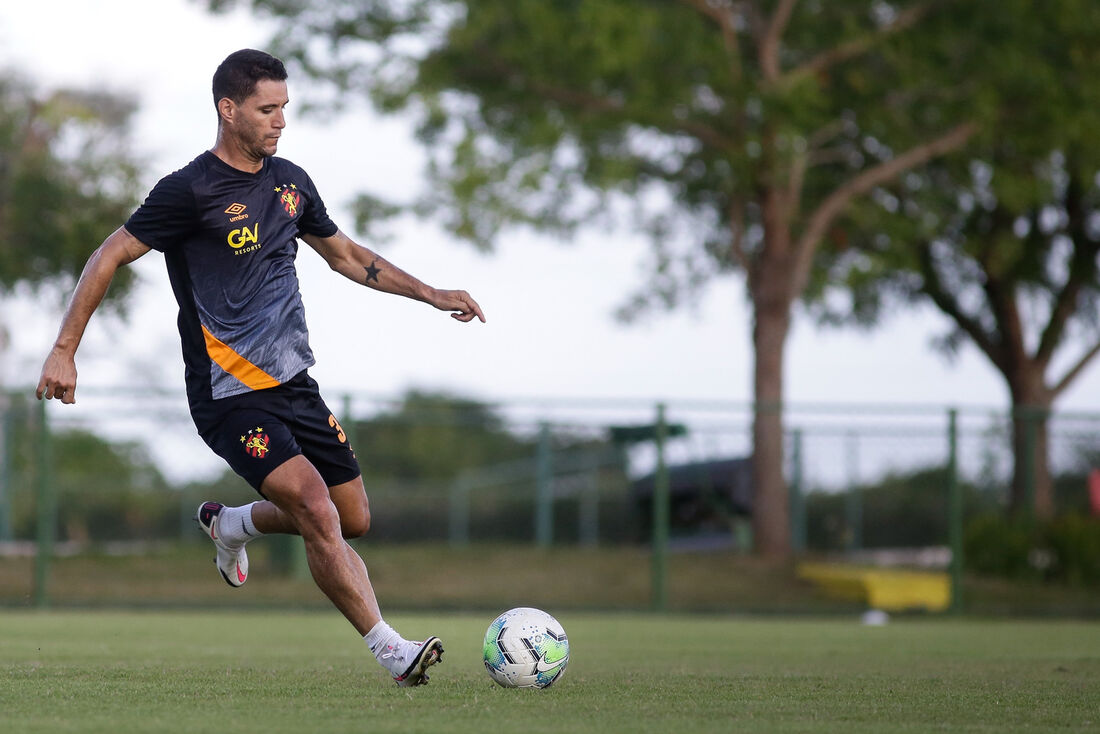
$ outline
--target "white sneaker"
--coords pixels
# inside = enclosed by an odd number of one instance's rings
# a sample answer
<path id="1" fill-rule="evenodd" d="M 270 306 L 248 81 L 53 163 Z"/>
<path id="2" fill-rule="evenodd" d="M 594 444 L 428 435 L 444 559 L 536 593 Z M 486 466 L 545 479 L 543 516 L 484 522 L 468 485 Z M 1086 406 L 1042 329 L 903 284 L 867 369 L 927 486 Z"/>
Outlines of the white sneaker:
<path id="1" fill-rule="evenodd" d="M 215 562 L 221 575 L 229 585 L 236 588 L 242 586 L 247 580 L 249 564 L 244 544 L 237 546 L 230 546 L 222 542 L 218 529 L 218 520 L 225 505 L 215 502 L 205 502 L 199 508 L 195 518 L 198 524 L 213 542 L 216 548 Z"/>
<path id="2" fill-rule="evenodd" d="M 440 661 L 444 650 L 440 639 L 433 636 L 422 642 L 416 642 L 401 640 L 386 649 L 379 658 L 382 663 L 391 673 L 396 684 L 401 687 L 417 686 L 427 684 L 429 679 L 425 669 Z"/>

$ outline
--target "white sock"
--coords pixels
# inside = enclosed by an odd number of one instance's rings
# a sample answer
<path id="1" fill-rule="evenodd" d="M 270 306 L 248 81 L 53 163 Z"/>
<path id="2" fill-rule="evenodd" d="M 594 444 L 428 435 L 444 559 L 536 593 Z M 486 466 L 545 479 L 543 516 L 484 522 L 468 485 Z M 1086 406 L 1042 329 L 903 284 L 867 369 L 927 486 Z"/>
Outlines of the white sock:
<path id="1" fill-rule="evenodd" d="M 389 646 L 394 645 L 401 639 L 400 635 L 389 625 L 384 620 L 380 620 L 363 638 L 368 647 L 382 665 L 389 667 L 381 656 L 387 652 Z"/>
<path id="2" fill-rule="evenodd" d="M 263 534 L 255 528 L 252 518 L 252 506 L 256 503 L 251 503 L 240 507 L 224 507 L 221 512 L 218 523 L 219 534 L 223 542 L 229 545 L 243 544 Z"/>

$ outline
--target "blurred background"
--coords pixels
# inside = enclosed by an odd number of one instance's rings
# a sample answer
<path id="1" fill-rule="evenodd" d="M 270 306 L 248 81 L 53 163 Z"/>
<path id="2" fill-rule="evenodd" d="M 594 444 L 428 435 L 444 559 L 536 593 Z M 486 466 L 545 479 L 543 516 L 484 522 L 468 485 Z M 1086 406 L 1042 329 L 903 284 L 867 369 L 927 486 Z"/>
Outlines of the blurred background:
<path id="1" fill-rule="evenodd" d="M 279 153 L 308 169 L 340 227 L 432 286 L 467 288 L 486 310 L 488 324 L 458 325 L 420 304 L 373 294 L 337 278 L 307 249 L 298 260 L 320 383 L 362 462 L 374 520 L 370 536 L 358 542 L 384 603 L 406 608 L 494 608 L 517 604 L 710 611 L 963 611 L 1095 615 L 1100 609 L 1100 322 L 1099 128 L 1100 7 L 1061 0 L 1036 11 L 1030 2 L 587 1 L 193 2 L 119 2 L 0 7 L 0 485 L 0 605 L 325 604 L 309 580 L 297 539 L 268 539 L 249 547 L 256 572 L 244 593 L 226 594 L 191 518 L 200 501 L 249 502 L 255 495 L 201 444 L 186 412 L 174 304 L 159 255 L 154 252 L 120 275 L 82 342 L 77 406 L 43 405 L 30 397 L 74 282 L 90 252 L 129 215 L 156 181 L 212 145 L 216 126 L 208 85 L 215 66 L 238 47 L 264 48 L 288 62 L 291 106 Z"/>

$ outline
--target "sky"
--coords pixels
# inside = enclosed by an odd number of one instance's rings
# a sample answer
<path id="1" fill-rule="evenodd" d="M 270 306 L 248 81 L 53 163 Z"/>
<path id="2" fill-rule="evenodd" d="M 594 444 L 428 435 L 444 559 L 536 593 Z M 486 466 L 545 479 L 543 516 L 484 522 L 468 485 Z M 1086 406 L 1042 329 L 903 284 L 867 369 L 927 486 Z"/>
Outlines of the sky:
<path id="1" fill-rule="evenodd" d="M 739 275 L 709 284 L 692 310 L 653 314 L 632 326 L 616 322 L 612 312 L 643 284 L 651 261 L 647 242 L 629 233 L 591 230 L 566 243 L 514 229 L 501 237 L 496 253 L 483 255 L 429 223 L 406 221 L 397 228 L 392 242 L 371 246 L 390 261 L 434 287 L 467 289 L 484 309 L 488 323 L 460 324 L 427 305 L 367 290 L 334 274 L 308 246 L 299 251 L 298 268 L 317 365 L 310 370 L 327 392 L 352 390 L 395 397 L 410 388 L 440 389 L 484 400 L 632 399 L 636 400 L 751 402 L 751 315 Z M 17 2 L 0 2 L 0 66 L 16 70 L 42 90 L 63 86 L 96 86 L 136 97 L 140 106 L 133 132 L 135 151 L 146 162 L 144 189 L 213 145 L 216 124 L 209 94 L 211 73 L 227 54 L 242 47 L 263 47 L 271 29 L 243 12 L 214 16 L 189 0 L 133 0 Z M 947 325 L 931 308 L 899 313 L 873 332 L 819 328 L 806 314 L 797 314 L 788 344 L 785 379 L 789 403 L 1007 406 L 1004 382 L 973 346 L 949 361 L 929 344 Z M 337 224 L 350 233 L 354 225 L 347 205 L 359 191 L 407 200 L 422 188 L 423 153 L 413 138 L 409 119 L 381 117 L 359 104 L 332 120 L 300 119 L 294 107 L 296 79 L 289 79 L 288 125 L 277 152 L 309 171 Z M 154 251 L 133 265 L 141 276 L 131 317 L 125 323 L 96 314 L 78 354 L 81 388 L 183 386 L 173 300 L 161 256 Z M 12 347 L 0 368 L 0 379 L 10 387 L 36 384 L 41 361 L 56 334 L 58 315 L 26 303 L 14 305 Z M 1100 411 L 1100 360 L 1064 395 L 1057 407 L 1074 411 Z"/>

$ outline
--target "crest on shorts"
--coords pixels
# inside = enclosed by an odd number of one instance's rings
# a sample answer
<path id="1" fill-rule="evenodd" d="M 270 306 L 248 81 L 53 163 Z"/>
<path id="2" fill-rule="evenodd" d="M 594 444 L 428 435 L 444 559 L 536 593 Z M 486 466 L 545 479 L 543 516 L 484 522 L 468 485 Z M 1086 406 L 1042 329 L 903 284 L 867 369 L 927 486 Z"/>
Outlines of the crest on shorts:
<path id="1" fill-rule="evenodd" d="M 300 195 L 295 184 L 291 183 L 276 187 L 274 191 L 280 195 L 280 202 L 288 215 L 292 218 L 298 215 L 298 208 L 300 201 Z"/>
<path id="2" fill-rule="evenodd" d="M 256 427 L 240 438 L 241 443 L 244 444 L 245 451 L 251 456 L 255 458 L 264 458 L 269 450 L 268 446 L 269 442 L 269 436 L 262 427 Z"/>

